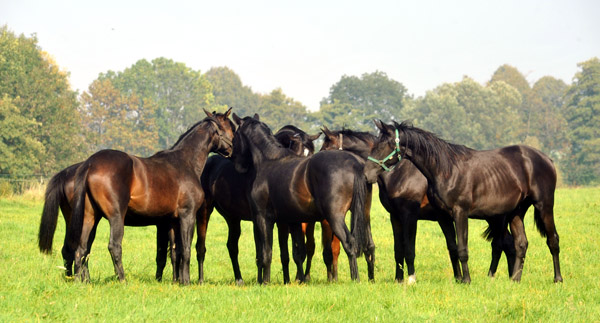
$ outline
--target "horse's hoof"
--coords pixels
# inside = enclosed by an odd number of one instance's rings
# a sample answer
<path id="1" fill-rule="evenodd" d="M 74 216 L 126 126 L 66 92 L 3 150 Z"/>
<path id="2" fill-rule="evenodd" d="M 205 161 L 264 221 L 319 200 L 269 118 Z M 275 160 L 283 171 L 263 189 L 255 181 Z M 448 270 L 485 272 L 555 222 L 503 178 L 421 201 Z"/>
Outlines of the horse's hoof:
<path id="1" fill-rule="evenodd" d="M 416 275 L 409 275 L 407 282 L 407 285 L 412 285 L 416 284 Z"/>
<path id="2" fill-rule="evenodd" d="M 243 286 L 244 284 L 244 283 L 243 279 L 239 279 L 235 281 L 235 284 L 238 286 Z"/>
<path id="3" fill-rule="evenodd" d="M 563 278 L 559 276 L 560 277 L 555 277 L 554 282 L 557 283 L 563 283 Z"/>

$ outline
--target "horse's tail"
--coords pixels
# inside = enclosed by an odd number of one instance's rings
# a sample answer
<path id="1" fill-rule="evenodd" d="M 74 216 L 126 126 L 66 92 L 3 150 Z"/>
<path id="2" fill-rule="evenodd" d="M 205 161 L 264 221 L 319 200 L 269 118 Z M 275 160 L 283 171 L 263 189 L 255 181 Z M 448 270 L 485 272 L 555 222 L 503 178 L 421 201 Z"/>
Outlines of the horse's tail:
<path id="1" fill-rule="evenodd" d="M 70 250 L 74 252 L 79 244 L 81 237 L 85 207 L 85 202 L 87 187 L 87 177 L 89 169 L 89 163 L 85 162 L 77 171 L 75 180 L 73 200 L 73 210 L 70 223 L 67 234 L 67 245 Z"/>
<path id="2" fill-rule="evenodd" d="M 536 226 L 538 230 L 542 237 L 546 237 L 547 235 L 547 233 L 544 222 L 541 215 L 541 211 L 539 209 L 535 208 L 534 209 L 534 218 Z"/>
<path id="3" fill-rule="evenodd" d="M 45 200 L 38 235 L 38 245 L 41 252 L 49 255 L 52 251 L 53 238 L 57 225 L 58 211 L 60 202 L 64 197 L 64 186 L 67 179 L 66 169 L 64 169 L 51 178 L 47 185 L 45 193 Z"/>
<path id="4" fill-rule="evenodd" d="M 367 184 L 361 172 L 356 172 L 354 179 L 353 192 L 350 210 L 352 214 L 351 223 L 351 233 L 357 244 L 355 251 L 359 257 L 362 253 L 367 252 L 369 247 L 368 230 L 368 225 L 365 213 L 365 208 L 367 189 Z"/>
<path id="5" fill-rule="evenodd" d="M 497 218 L 493 218 L 487 220 L 488 225 L 484 232 L 481 235 L 485 240 L 491 242 L 495 238 L 502 238 L 506 232 L 508 224 L 504 216 Z"/>

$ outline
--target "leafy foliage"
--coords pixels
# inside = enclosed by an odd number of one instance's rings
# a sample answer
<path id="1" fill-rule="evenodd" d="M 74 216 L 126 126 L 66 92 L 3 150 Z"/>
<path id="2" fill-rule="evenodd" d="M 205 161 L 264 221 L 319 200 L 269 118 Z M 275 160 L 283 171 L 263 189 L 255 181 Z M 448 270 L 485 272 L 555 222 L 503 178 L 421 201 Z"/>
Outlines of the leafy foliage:
<path id="1" fill-rule="evenodd" d="M 571 146 L 571 150 L 565 168 L 568 181 L 574 184 L 584 184 L 597 183 L 600 179 L 600 67 L 600 60 L 596 57 L 577 65 L 582 69 L 575 76 L 574 81 L 567 93 L 565 116 L 568 123 L 568 136 Z"/>
<path id="2" fill-rule="evenodd" d="M 79 129 L 79 116 L 77 112 L 77 93 L 71 90 L 68 81 L 68 74 L 60 70 L 52 58 L 38 47 L 36 35 L 27 38 L 23 35 L 17 36 L 4 25 L 0 30 L 0 93 L 3 103 L 3 112 L 7 116 L 12 115 L 6 123 L 19 124 L 25 127 L 35 125 L 25 130 L 13 131 L 14 136 L 20 133 L 25 137 L 17 144 L 22 148 L 16 149 L 12 148 L 14 153 L 19 151 L 27 157 L 36 156 L 27 162 L 21 161 L 16 162 L 22 165 L 16 168 L 21 172 L 49 174 L 56 170 L 66 166 L 81 157 Z M 3 171 L 9 171 L 9 167 L 3 166 Z"/>

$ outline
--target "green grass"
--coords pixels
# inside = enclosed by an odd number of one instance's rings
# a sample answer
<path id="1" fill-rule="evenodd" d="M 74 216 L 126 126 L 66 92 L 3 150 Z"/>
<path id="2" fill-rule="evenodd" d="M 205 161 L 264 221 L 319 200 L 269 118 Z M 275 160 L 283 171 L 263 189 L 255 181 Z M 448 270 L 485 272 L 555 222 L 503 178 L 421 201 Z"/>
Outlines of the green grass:
<path id="1" fill-rule="evenodd" d="M 339 283 L 327 283 L 320 245 L 315 255 L 311 283 L 283 285 L 278 246 L 274 247 L 272 285 L 257 286 L 251 223 L 243 223 L 243 233 L 240 242 L 240 263 L 246 286 L 236 287 L 226 247 L 227 226 L 221 216 L 214 212 L 208 230 L 208 248 L 205 270 L 206 284 L 182 287 L 167 280 L 155 282 L 155 228 L 126 228 L 123 244 L 123 260 L 127 282 L 122 284 L 116 280 L 108 251 L 108 223 L 104 219 L 100 224 L 90 259 L 91 284 L 75 283 L 64 278 L 60 253 L 64 231 L 64 221 L 60 218 L 51 257 L 41 254 L 37 248 L 37 233 L 43 201 L 39 198 L 14 196 L 0 199 L 0 321 L 75 320 L 113 321 L 121 320 L 150 321 L 403 321 L 423 320 L 432 321 L 595 321 L 600 317 L 600 229 L 600 188 L 559 189 L 556 194 L 555 216 L 561 244 L 561 262 L 564 284 L 554 284 L 551 256 L 545 242 L 536 231 L 531 210 L 525 222 L 529 245 L 522 281 L 519 285 L 508 280 L 504 256 L 501 261 L 497 277 L 490 280 L 487 275 L 491 252 L 488 244 L 479 236 L 484 229 L 484 221 L 471 220 L 469 228 L 470 267 L 472 284 L 464 285 L 455 283 L 441 230 L 435 222 L 419 221 L 416 267 L 418 283 L 411 286 L 394 283 L 393 240 L 388 216 L 377 201 L 372 208 L 372 227 L 377 250 L 375 283 L 366 282 L 366 264 L 363 258 L 358 260 L 362 283 L 350 282 L 347 258 L 343 252 L 340 259 Z M 191 269 L 193 281 L 198 279 L 197 265 L 194 258 Z M 171 271 L 169 264 L 164 277 L 170 277 Z"/>

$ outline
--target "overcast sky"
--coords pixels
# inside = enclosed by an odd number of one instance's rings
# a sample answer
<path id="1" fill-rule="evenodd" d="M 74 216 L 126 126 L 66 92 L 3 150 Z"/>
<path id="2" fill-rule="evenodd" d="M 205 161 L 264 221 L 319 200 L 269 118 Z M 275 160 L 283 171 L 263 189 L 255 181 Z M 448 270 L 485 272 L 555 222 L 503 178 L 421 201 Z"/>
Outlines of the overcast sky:
<path id="1" fill-rule="evenodd" d="M 405 85 L 411 95 L 420 96 L 444 83 L 460 81 L 465 74 L 484 84 L 501 64 L 509 64 L 519 69 L 531 84 L 544 75 L 550 75 L 569 83 L 577 70 L 577 63 L 600 56 L 600 0 L 536 1 L 487 1 L 483 0 L 463 1 L 377 1 L 330 1 L 324 0 L 280 1 L 155 1 L 151 0 L 135 1 L 96 1 L 0 0 L 0 26 L 5 24 L 15 33 L 29 35 L 36 32 L 41 48 L 50 53 L 61 67 L 69 72 L 72 88 L 84 91 L 99 74 L 108 70 L 121 71 L 141 59 L 168 58 L 205 73 L 210 67 L 227 66 L 239 75 L 243 82 L 256 92 L 267 93 L 276 88 L 313 110 L 318 109 L 320 100 L 328 95 L 330 87 L 344 75 L 361 75 L 379 70 Z"/>

